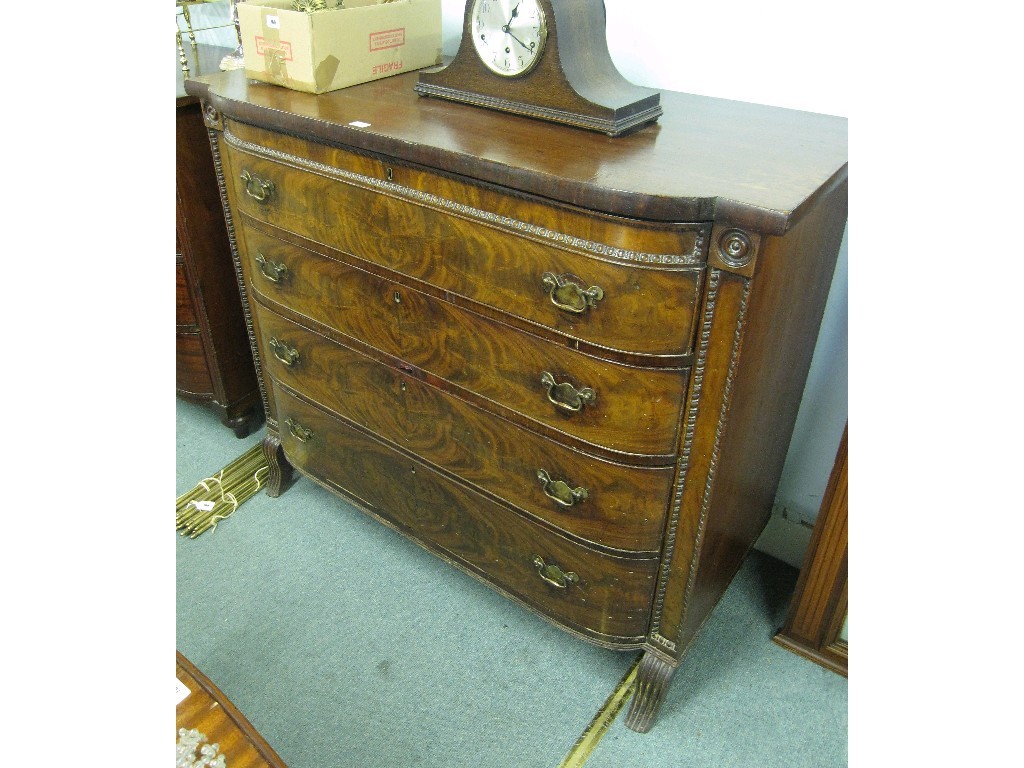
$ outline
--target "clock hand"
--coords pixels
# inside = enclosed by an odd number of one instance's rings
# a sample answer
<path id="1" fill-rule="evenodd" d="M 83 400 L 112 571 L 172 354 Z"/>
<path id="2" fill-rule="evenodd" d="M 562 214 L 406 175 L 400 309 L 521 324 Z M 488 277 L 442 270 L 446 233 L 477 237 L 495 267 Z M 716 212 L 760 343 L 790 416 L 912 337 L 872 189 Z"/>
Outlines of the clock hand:
<path id="1" fill-rule="evenodd" d="M 518 15 L 518 6 L 522 3 L 517 3 L 515 7 L 512 10 L 511 16 L 507 24 L 503 27 L 503 31 L 507 32 L 512 22 Z"/>
<path id="2" fill-rule="evenodd" d="M 526 49 L 532 53 L 533 49 L 533 46 L 528 46 L 524 43 L 517 37 L 513 34 L 512 34 L 510 30 L 507 30 L 507 34 L 509 34 L 512 38 Z"/>
<path id="3" fill-rule="evenodd" d="M 510 19 L 508 23 L 502 27 L 502 31 L 512 37 L 517 42 L 527 50 L 532 52 L 533 48 L 524 43 L 511 32 L 511 23 L 518 15 L 518 8 L 521 3 L 521 0 L 512 10 Z"/>

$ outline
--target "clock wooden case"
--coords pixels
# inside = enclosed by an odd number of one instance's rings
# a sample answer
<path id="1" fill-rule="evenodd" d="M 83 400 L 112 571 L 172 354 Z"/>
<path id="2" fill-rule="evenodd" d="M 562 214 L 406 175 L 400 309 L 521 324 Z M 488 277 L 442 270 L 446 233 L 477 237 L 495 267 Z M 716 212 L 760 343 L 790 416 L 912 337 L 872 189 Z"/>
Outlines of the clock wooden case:
<path id="1" fill-rule="evenodd" d="M 422 71 L 414 88 L 419 93 L 560 123 L 617 136 L 654 121 L 662 114 L 659 91 L 631 84 L 619 73 L 608 51 L 604 0 L 468 0 L 460 46 L 453 60 L 444 68 Z M 481 35 L 493 35 L 495 27 L 482 28 L 478 22 L 497 16 L 508 18 L 503 30 L 507 33 L 509 63 L 490 59 L 491 46 L 480 46 Z M 539 13 L 542 32 L 526 42 L 536 42 L 536 54 L 523 55 L 519 63 L 519 47 L 527 48 L 516 39 L 514 26 L 521 23 L 527 32 L 533 28 L 526 14 Z M 497 32 L 503 31 L 498 21 Z"/>

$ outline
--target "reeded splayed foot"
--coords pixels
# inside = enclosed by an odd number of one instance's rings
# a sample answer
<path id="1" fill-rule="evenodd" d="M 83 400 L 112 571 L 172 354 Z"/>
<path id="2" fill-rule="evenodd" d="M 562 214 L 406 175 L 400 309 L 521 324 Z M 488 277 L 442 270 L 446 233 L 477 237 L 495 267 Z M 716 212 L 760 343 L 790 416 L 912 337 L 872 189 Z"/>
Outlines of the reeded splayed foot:
<path id="1" fill-rule="evenodd" d="M 292 467 L 285 457 L 280 440 L 277 436 L 269 434 L 262 440 L 262 448 L 269 465 L 268 481 L 266 491 L 269 497 L 279 497 L 292 479 Z"/>
<path id="2" fill-rule="evenodd" d="M 641 661 L 637 671 L 634 695 L 625 722 L 626 727 L 642 734 L 649 731 L 657 714 L 676 668 L 648 650 Z"/>

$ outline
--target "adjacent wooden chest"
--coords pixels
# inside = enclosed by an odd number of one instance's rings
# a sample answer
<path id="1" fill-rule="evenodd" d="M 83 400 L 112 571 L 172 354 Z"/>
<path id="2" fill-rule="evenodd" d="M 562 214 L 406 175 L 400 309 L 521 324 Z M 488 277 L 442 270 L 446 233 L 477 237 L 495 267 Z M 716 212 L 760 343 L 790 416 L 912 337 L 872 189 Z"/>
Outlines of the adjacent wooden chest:
<path id="1" fill-rule="evenodd" d="M 411 74 L 315 97 L 248 81 L 238 72 L 190 80 L 188 89 L 203 100 L 266 414 L 271 496 L 284 491 L 294 468 L 580 638 L 613 648 L 645 650 L 627 726 L 648 730 L 672 673 L 767 520 L 791 433 L 846 218 L 846 122 L 841 119 L 667 93 L 660 123 L 618 139 L 416 96 Z"/>
<path id="2" fill-rule="evenodd" d="M 242 438 L 257 424 L 259 392 L 241 304 L 233 276 L 232 256 L 207 135 L 198 99 L 186 94 L 181 69 L 177 71 L 176 124 L 176 389 L 178 396 L 210 403 L 224 424 Z M 194 48 L 186 46 L 185 53 L 191 72 L 218 71 L 218 62 L 229 49 L 199 44 Z"/>

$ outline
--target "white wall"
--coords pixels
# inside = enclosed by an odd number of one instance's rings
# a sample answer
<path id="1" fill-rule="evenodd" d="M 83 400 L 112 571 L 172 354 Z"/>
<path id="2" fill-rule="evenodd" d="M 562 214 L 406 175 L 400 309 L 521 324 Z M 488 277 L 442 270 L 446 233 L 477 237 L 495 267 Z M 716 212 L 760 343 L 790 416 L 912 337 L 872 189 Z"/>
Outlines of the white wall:
<path id="1" fill-rule="evenodd" d="M 646 86 L 837 115 L 848 115 L 848 53 L 841 19 L 826 10 L 830 6 L 808 0 L 778 0 L 768 3 L 745 0 L 722 0 L 709 4 L 662 0 L 605 0 L 609 48 L 613 61 L 628 80 Z M 847 242 L 845 238 L 776 500 L 774 516 L 757 548 L 799 567 L 822 498 L 847 415 Z M 443 51 L 450 56 L 458 49 L 466 0 L 442 0 Z M 193 7 L 193 24 L 227 22 L 227 3 Z M 234 30 L 225 29 L 203 34 L 200 40 L 234 46 Z"/>

